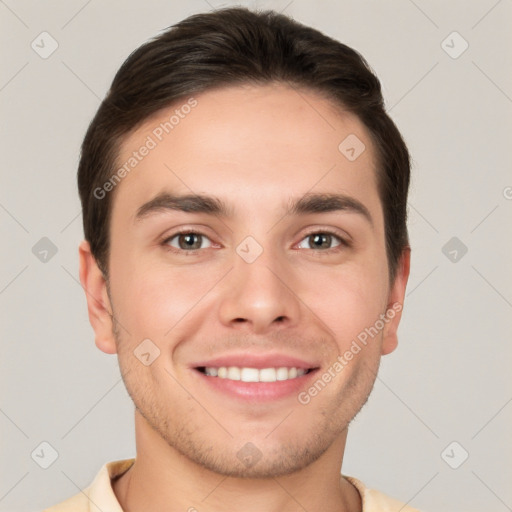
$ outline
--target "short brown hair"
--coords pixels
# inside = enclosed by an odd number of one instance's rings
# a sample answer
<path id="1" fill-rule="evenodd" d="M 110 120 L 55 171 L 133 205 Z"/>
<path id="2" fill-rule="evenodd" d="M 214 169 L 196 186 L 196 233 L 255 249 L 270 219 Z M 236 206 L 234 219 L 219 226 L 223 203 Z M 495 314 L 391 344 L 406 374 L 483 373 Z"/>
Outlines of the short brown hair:
<path id="1" fill-rule="evenodd" d="M 409 245 L 406 221 L 406 209 L 410 175 L 409 153 L 400 132 L 385 111 L 380 82 L 362 56 L 356 51 L 314 29 L 273 11 L 254 11 L 237 6 L 193 15 L 174 25 L 133 52 L 122 65 L 90 125 L 83 142 L 78 172 L 78 185 L 82 207 L 85 238 L 90 242 L 92 252 L 104 274 L 108 277 L 109 230 L 113 193 L 99 199 L 94 192 L 114 174 L 120 146 L 125 137 L 151 116 L 188 96 L 219 87 L 246 83 L 258 85 L 280 82 L 314 91 L 333 101 L 335 105 L 356 115 L 369 131 L 377 151 L 378 189 L 383 208 L 386 248 L 390 280 L 393 281 L 401 253 Z"/>

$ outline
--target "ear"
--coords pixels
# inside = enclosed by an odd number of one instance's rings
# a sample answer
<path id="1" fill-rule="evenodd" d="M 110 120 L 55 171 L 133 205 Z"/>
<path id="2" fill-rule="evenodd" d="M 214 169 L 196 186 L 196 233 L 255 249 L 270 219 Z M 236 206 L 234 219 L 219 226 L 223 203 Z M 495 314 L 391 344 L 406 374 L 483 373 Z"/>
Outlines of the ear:
<path id="1" fill-rule="evenodd" d="M 410 258 L 411 250 L 409 246 L 403 250 L 399 262 L 395 279 L 389 294 L 386 315 L 388 320 L 383 330 L 383 337 L 381 354 L 385 355 L 390 353 L 396 349 L 398 342 L 397 332 L 401 317 L 403 308 L 406 287 L 410 271 Z"/>
<path id="2" fill-rule="evenodd" d="M 108 295 L 106 281 L 91 251 L 89 242 L 83 240 L 79 247 L 80 280 L 86 295 L 89 319 L 91 325 L 95 333 L 95 342 L 97 347 L 104 352 L 108 354 L 112 354 L 116 353 L 116 346 L 113 331 L 112 309 Z"/>

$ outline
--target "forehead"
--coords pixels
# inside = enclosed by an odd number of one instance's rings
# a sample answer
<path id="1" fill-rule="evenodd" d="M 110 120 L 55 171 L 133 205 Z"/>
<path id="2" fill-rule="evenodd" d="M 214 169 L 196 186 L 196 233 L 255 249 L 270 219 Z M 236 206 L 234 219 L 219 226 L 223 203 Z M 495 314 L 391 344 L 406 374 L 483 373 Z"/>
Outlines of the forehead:
<path id="1" fill-rule="evenodd" d="M 255 208 L 278 208 L 288 203 L 288 198 L 310 192 L 336 192 L 355 195 L 369 203 L 379 202 L 376 184 L 375 153 L 368 131 L 355 115 L 343 111 L 331 102 L 310 91 L 279 84 L 261 86 L 244 85 L 211 90 L 182 100 L 152 116 L 123 142 L 117 160 L 118 168 L 124 166 L 127 171 L 115 191 L 114 211 L 122 207 L 123 214 L 133 216 L 137 206 L 166 190 L 183 194 L 206 194 L 224 198 L 238 210 L 244 206 Z"/>

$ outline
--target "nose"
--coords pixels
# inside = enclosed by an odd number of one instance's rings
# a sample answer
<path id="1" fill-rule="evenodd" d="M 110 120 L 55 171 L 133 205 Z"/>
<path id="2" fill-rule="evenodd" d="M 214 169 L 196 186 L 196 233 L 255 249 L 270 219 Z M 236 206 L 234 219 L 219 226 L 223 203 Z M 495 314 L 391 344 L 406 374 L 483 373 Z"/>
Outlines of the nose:
<path id="1" fill-rule="evenodd" d="M 226 326 L 255 334 L 259 334 L 286 327 L 293 327 L 297 324 L 300 312 L 300 300 L 294 290 L 293 272 L 282 264 L 278 265 L 276 258 L 265 250 L 254 262 L 250 263 L 235 255 L 234 266 L 223 285 L 221 301 L 219 312 L 221 322 Z"/>

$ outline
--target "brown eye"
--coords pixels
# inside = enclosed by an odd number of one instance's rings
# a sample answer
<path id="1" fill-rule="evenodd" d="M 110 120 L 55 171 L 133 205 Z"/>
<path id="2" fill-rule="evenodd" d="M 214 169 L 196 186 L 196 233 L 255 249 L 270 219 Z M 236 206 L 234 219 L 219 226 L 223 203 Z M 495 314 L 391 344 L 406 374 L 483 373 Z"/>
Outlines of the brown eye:
<path id="1" fill-rule="evenodd" d="M 333 234 L 321 232 L 317 232 L 309 235 L 304 238 L 299 247 L 308 249 L 312 249 L 327 250 L 342 245 L 343 241 L 337 236 Z M 307 243 L 307 247 L 301 246 L 305 240 Z"/>
<path id="2" fill-rule="evenodd" d="M 311 248 L 316 248 L 323 249 L 330 248 L 332 241 L 332 237 L 331 235 L 319 233 L 320 234 L 314 234 L 309 237 L 309 243 Z"/>
<path id="3" fill-rule="evenodd" d="M 165 243 L 175 248 L 180 250 L 187 251 L 196 250 L 204 248 L 203 242 L 206 241 L 211 245 L 209 239 L 205 236 L 201 234 L 192 232 L 185 233 L 179 233 L 167 239 Z"/>

